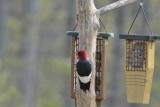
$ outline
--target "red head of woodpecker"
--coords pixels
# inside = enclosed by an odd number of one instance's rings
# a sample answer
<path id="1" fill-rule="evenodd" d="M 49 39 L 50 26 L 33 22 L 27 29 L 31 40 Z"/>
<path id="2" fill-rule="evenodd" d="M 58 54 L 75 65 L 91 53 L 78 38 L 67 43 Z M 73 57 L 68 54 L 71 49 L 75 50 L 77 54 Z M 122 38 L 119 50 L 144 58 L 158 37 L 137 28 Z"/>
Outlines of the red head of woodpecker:
<path id="1" fill-rule="evenodd" d="M 80 88 L 84 91 L 89 90 L 90 86 L 91 76 L 92 72 L 91 74 L 91 65 L 88 59 L 87 54 L 85 50 L 80 50 L 78 53 L 78 59 L 79 59 L 76 65 L 77 69 L 78 76 L 80 85 Z"/>
<path id="2" fill-rule="evenodd" d="M 78 51 L 78 59 L 81 60 L 87 60 L 88 59 L 87 54 L 85 50 L 82 50 Z"/>

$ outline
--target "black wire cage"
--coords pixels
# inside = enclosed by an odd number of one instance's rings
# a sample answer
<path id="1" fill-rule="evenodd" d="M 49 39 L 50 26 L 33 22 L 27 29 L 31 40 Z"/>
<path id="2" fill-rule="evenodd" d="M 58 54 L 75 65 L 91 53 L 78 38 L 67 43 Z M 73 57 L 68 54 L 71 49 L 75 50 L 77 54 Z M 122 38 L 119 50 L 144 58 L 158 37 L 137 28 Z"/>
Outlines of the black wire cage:
<path id="1" fill-rule="evenodd" d="M 113 37 L 113 35 L 112 33 L 100 32 L 99 32 L 97 37 L 96 50 L 96 63 L 95 61 L 96 67 L 95 83 L 95 87 L 96 99 L 99 100 L 105 99 L 106 95 L 106 65 L 107 51 L 108 37 Z M 69 31 L 68 30 L 67 35 L 72 37 L 72 44 L 71 61 L 71 98 L 75 98 L 75 94 L 78 84 L 77 72 L 76 69 L 77 57 L 76 53 L 78 52 L 79 48 L 79 36 L 78 38 L 79 33 L 75 31 Z"/>
<path id="2" fill-rule="evenodd" d="M 119 38 L 122 39 L 126 39 L 126 43 L 125 67 L 125 78 L 127 94 L 127 99 L 129 103 L 137 103 L 148 104 L 150 100 L 150 95 L 152 84 L 152 80 L 154 69 L 155 50 L 155 42 L 156 40 L 160 40 L 160 37 L 158 36 L 153 36 L 135 35 L 120 35 Z"/>

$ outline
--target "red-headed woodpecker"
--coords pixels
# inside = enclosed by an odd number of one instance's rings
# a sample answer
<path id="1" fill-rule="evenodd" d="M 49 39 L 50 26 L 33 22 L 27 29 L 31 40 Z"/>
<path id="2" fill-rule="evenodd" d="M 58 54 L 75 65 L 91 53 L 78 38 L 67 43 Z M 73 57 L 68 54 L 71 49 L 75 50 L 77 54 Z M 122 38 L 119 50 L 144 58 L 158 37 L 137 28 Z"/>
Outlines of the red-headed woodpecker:
<path id="1" fill-rule="evenodd" d="M 90 86 L 91 78 L 91 73 L 92 75 L 91 70 L 91 64 L 87 56 L 87 54 L 85 50 L 82 50 L 78 51 L 78 61 L 76 65 L 77 69 L 78 76 L 80 85 L 80 89 L 82 89 L 84 91 L 89 90 Z"/>

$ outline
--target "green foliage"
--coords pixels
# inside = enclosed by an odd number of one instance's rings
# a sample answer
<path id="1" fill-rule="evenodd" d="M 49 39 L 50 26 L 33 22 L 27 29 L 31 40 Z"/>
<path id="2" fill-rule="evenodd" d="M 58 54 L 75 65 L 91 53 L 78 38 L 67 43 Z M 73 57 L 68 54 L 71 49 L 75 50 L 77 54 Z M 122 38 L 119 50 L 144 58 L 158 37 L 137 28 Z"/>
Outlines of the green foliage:
<path id="1" fill-rule="evenodd" d="M 10 107 L 8 106 L 12 105 L 12 107 L 15 107 L 19 105 L 20 103 L 21 97 L 16 85 L 11 83 L 10 76 L 11 76 L 10 73 L 6 72 L 2 72 L 0 75 L 0 105 L 4 107 Z"/>
<path id="2" fill-rule="evenodd" d="M 51 90 L 54 90 L 55 91 L 54 89 L 50 90 L 52 89 L 48 89 L 42 88 L 45 90 L 41 90 L 44 92 L 41 92 L 41 97 L 42 98 L 38 99 L 37 104 L 38 102 L 38 107 L 54 107 L 52 106 L 58 107 L 62 107 L 62 100 L 60 99 L 60 95 L 59 95 Z M 47 93 L 45 92 L 48 91 Z M 59 90 L 55 90 L 57 91 Z"/>
<path id="3" fill-rule="evenodd" d="M 67 62 L 70 62 L 69 59 L 54 59 L 51 63 L 51 64 L 55 70 L 59 71 L 63 73 L 69 74 L 70 72 L 70 63 Z"/>

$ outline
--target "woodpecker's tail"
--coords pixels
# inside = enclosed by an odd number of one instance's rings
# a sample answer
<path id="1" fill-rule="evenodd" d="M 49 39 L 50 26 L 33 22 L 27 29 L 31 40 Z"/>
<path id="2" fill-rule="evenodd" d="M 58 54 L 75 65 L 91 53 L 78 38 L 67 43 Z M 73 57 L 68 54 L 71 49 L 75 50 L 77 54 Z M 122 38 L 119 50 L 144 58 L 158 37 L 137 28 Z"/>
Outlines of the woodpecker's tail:
<path id="1" fill-rule="evenodd" d="M 85 93 L 86 91 L 87 89 L 89 92 L 90 86 L 90 81 L 87 83 L 83 83 L 79 80 L 80 85 L 80 89 L 82 89 Z"/>

